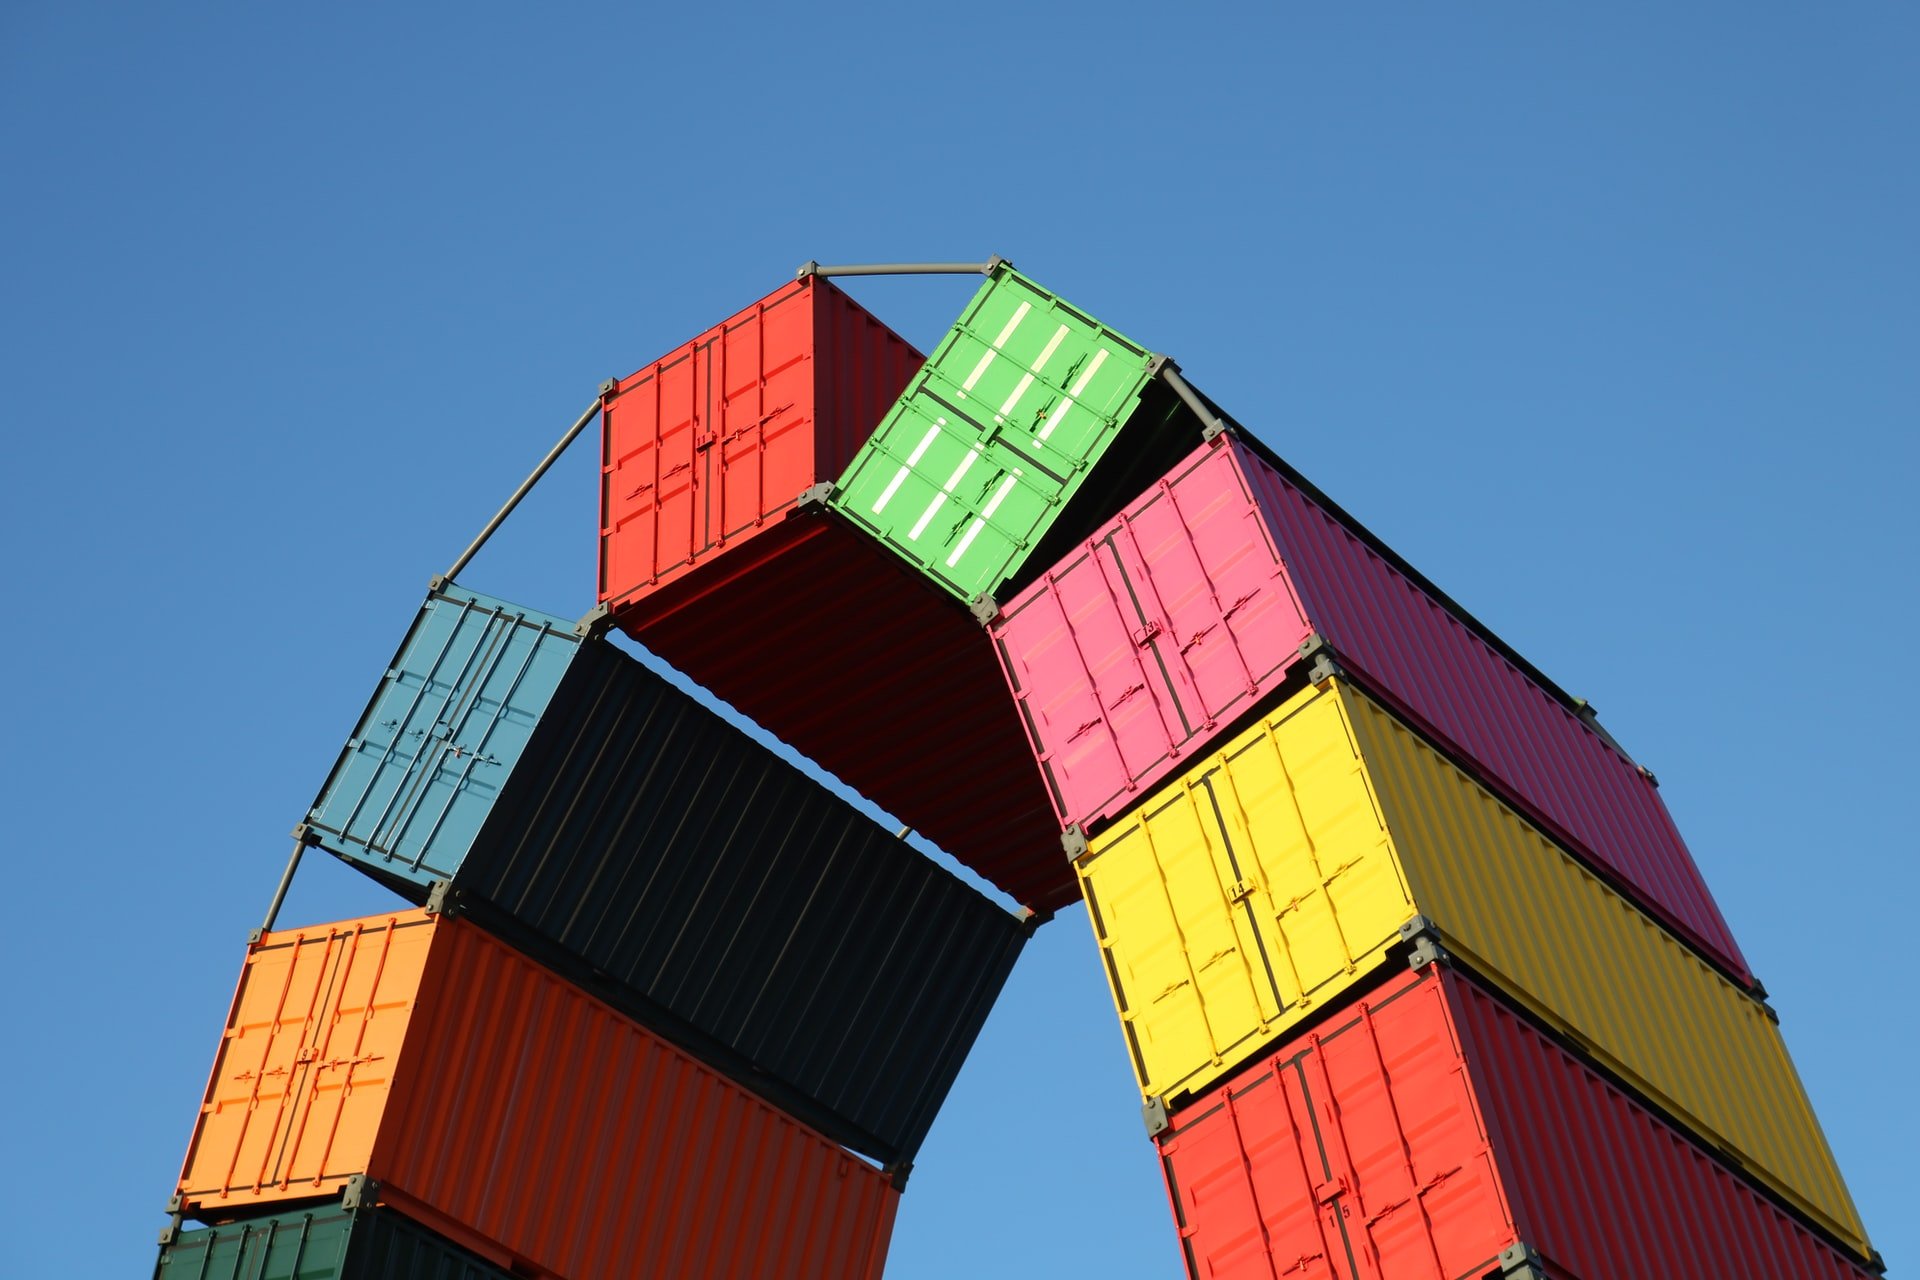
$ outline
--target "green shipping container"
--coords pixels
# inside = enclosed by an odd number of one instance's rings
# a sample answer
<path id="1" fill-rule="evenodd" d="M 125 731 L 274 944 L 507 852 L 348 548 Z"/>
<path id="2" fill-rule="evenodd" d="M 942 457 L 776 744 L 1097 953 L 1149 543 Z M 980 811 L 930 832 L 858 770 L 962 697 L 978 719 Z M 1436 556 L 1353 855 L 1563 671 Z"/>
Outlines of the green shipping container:
<path id="1" fill-rule="evenodd" d="M 1000 263 L 841 477 L 832 504 L 962 601 L 1007 594 L 1002 587 L 1024 585 L 1023 572 L 1043 570 L 1199 442 L 1198 425 L 1154 378 L 1160 358 Z"/>
<path id="2" fill-rule="evenodd" d="M 385 1207 L 344 1208 L 338 1202 L 317 1208 L 254 1217 L 222 1225 L 181 1231 L 161 1249 L 154 1280 L 477 1280 L 516 1280 L 514 1274 L 491 1264 Z"/>

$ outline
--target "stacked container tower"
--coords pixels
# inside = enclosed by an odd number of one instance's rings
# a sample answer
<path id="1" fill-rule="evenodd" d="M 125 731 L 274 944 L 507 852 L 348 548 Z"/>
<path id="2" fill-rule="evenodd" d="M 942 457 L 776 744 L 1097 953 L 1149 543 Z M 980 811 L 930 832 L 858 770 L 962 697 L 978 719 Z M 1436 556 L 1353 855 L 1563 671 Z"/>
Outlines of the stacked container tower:
<path id="1" fill-rule="evenodd" d="M 926 358 L 832 283 L 833 275 L 913 269 L 817 267 L 625 378 L 611 379 L 561 444 L 600 422 L 599 597 L 577 622 L 482 595 L 456 581 L 477 544 L 430 587 L 294 838 L 349 863 L 398 895 L 388 913 L 300 927 L 254 930 L 163 1231 L 157 1276 L 265 1280 L 373 1277 L 878 1276 L 911 1164 L 1030 932 L 1083 898 L 1188 1276 L 1387 1280 L 1865 1277 L 1881 1270 L 1757 983 L 1647 772 L 1573 699 L 1148 349 L 997 260 L 919 268 L 986 278 Z M 885 829 L 610 643 L 617 628 L 906 825 Z M 909 846 L 911 828 L 1023 906 L 1011 912 Z"/>

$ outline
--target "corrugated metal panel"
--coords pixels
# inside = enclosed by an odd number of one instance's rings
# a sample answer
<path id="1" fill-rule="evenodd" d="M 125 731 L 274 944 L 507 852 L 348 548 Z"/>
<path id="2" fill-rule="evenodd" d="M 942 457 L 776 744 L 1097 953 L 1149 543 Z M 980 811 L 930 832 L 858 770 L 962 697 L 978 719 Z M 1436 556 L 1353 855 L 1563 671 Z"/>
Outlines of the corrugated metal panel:
<path id="1" fill-rule="evenodd" d="M 870 1277 L 880 1273 L 898 1197 L 883 1174 L 470 924 L 407 912 L 268 936 L 253 948 L 178 1189 L 188 1215 L 206 1218 L 338 1191 L 354 1173 L 372 1178 L 384 1199 L 438 1230 L 457 1223 L 529 1274 L 580 1280 L 658 1272 L 727 1276 Z"/>
<path id="2" fill-rule="evenodd" d="M 229 1224 L 185 1230 L 161 1249 L 154 1280 L 513 1280 L 511 1273 L 408 1220 L 390 1208 L 375 1206 L 349 1211 L 336 1206 L 244 1218 Z"/>
<path id="3" fill-rule="evenodd" d="M 1860 1236 L 1858 1219 L 1769 1012 L 1366 697 L 1338 679 L 1295 695 L 1093 842 L 1078 864 L 1145 1094 L 1176 1097 L 1204 1087 L 1311 1016 L 1314 1005 L 1353 986 L 1397 942 L 1397 926 L 1420 913 L 1437 924 L 1449 947 L 1695 1131 L 1740 1153 L 1741 1163 L 1844 1238 Z"/>
<path id="4" fill-rule="evenodd" d="M 1050 806 L 984 633 L 968 612 L 833 512 L 810 505 L 770 532 L 615 616 L 620 626 L 649 649 L 1025 905 L 1049 912 L 1078 897 L 1072 871 L 1060 851 Z"/>
<path id="5" fill-rule="evenodd" d="M 606 396 L 602 426 L 601 601 L 636 598 L 681 575 L 705 559 L 763 530 L 808 487 L 838 476 L 924 360 L 920 353 L 826 280 L 811 277 L 788 284 L 624 380 Z"/>
<path id="6" fill-rule="evenodd" d="M 1522 1243 L 1539 1252 L 1548 1275 L 1589 1280 L 1694 1280 L 1702 1276 L 1866 1280 L 1867 1273 L 1659 1118 L 1455 970 L 1432 966 L 1398 974 L 1314 1033 L 1291 1040 L 1171 1117 L 1158 1149 L 1194 1277 L 1300 1276 L 1371 1280 L 1416 1276 L 1471 1280 L 1497 1273 L 1500 1255 Z"/>
<path id="7" fill-rule="evenodd" d="M 1228 433 L 1195 450 L 999 612 L 990 631 L 1060 821 L 1093 832 L 1133 806 L 1230 723 L 1305 668 L 1299 646 L 1317 632 L 1332 644 L 1350 673 L 1743 983 L 1752 982 L 1744 960 L 1651 783 L 1603 738 L 1455 610 L 1385 558 L 1369 535 L 1358 534 L 1274 469 L 1253 445 Z"/>
<path id="8" fill-rule="evenodd" d="M 1652 1280 L 1691 1280 L 1706 1275 L 1787 1277 L 1803 1280 L 1867 1280 L 1868 1272 L 1632 1097 L 1596 1075 L 1569 1052 L 1463 974 L 1441 970 L 1449 1013 L 1477 1084 L 1479 1102 L 1529 1241 L 1582 1276 L 1644 1276 Z M 1638 1177 L 1621 1177 L 1621 1169 L 1644 1170 Z M 1865 1236 L 1852 1244 L 1867 1258 Z"/>
<path id="9" fill-rule="evenodd" d="M 1488 784 L 1745 984 L 1753 981 L 1744 957 L 1651 780 L 1600 733 L 1484 640 L 1475 630 L 1249 449 L 1236 447 L 1244 474 L 1309 618 L 1353 676 L 1456 756 L 1470 763 Z"/>
<path id="10" fill-rule="evenodd" d="M 1421 910 L 1439 924 L 1449 947 L 1693 1130 L 1732 1150 L 1740 1162 L 1843 1238 L 1862 1239 L 1860 1220 L 1770 1011 L 1677 941 L 1378 705 L 1334 681 L 1358 753 Z"/>
<path id="11" fill-rule="evenodd" d="M 1021 569 L 1109 452 L 1165 455 L 1161 468 L 1185 448 L 1154 438 L 1152 415 L 1137 414 L 1155 365 L 1152 354 L 1003 264 L 998 266 L 839 480 L 834 505 L 961 601 L 992 593 Z M 1128 489 L 1080 528 L 1082 533 L 1137 491 Z"/>
<path id="12" fill-rule="evenodd" d="M 845 1144 L 890 1164 L 912 1159 L 1007 977 L 1027 933 L 1019 921 L 616 648 L 562 632 L 511 607 L 462 592 L 431 597 L 314 813 L 325 845 L 422 903 L 430 873 L 452 882 L 442 899 Z M 323 820 L 348 798 L 402 835 L 387 847 L 342 837 Z M 516 735 L 506 777 L 480 791 L 470 782 L 473 759 L 501 756 L 499 722 Z M 522 675 L 516 648 L 538 644 L 534 681 Z M 464 820 L 437 826 L 413 815 L 446 807 Z M 387 744 L 413 739 L 434 744 L 396 759 Z M 382 768 L 371 774 L 359 765 L 378 750 Z"/>

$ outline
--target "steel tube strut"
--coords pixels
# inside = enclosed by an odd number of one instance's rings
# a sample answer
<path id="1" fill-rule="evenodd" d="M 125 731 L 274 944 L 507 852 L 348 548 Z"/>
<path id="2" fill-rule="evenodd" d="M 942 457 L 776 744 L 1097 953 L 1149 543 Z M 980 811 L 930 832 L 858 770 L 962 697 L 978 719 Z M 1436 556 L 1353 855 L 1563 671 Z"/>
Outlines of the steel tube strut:
<path id="1" fill-rule="evenodd" d="M 1209 439 L 1227 430 L 1227 424 L 1205 405 L 1199 396 L 1169 361 L 1161 366 L 1159 373 L 1161 377 L 1176 394 L 1196 415 L 1201 421 Z"/>
<path id="2" fill-rule="evenodd" d="M 603 400 L 599 396 L 566 432 L 442 577 L 442 582 L 451 582 L 468 564 L 533 487 L 601 409 Z"/>
<path id="3" fill-rule="evenodd" d="M 996 255 L 983 263 L 902 263 L 822 265 L 812 260 L 804 264 L 796 271 L 796 278 L 846 276 L 965 274 L 989 274 L 999 265 L 1010 265 L 1007 260 Z"/>

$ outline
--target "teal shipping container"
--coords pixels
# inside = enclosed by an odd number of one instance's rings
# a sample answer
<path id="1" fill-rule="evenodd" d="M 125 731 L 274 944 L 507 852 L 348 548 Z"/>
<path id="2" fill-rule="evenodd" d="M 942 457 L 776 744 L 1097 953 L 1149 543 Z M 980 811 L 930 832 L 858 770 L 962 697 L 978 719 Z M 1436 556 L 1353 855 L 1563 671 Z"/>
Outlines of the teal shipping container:
<path id="1" fill-rule="evenodd" d="M 1156 378 L 1162 359 L 1002 263 L 990 270 L 989 278 L 837 482 L 831 504 L 961 601 L 1008 594 L 1054 561 L 1200 442 L 1198 423 Z"/>
<path id="2" fill-rule="evenodd" d="M 367 1206 L 348 1209 L 337 1203 L 317 1208 L 252 1217 L 222 1225 L 170 1232 L 171 1239 L 162 1244 L 153 1280 L 449 1280 L 518 1280 L 513 1272 L 493 1264 L 385 1207 Z"/>

